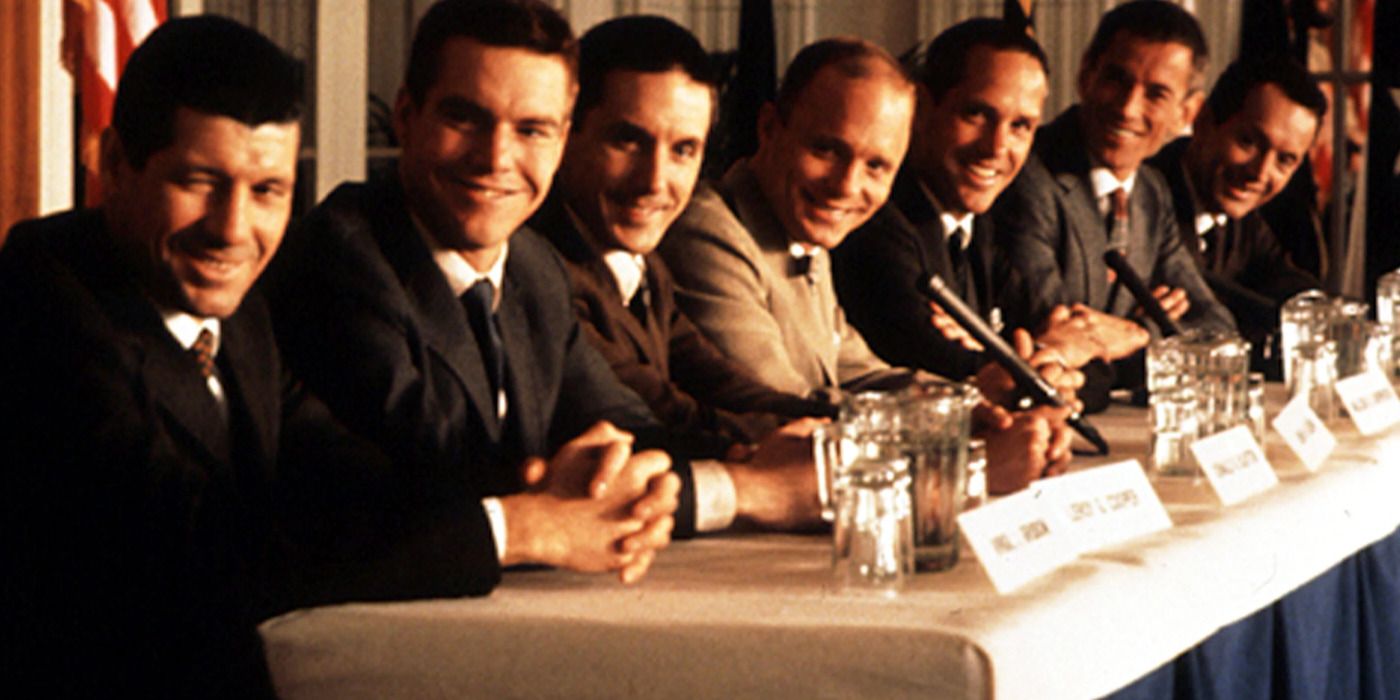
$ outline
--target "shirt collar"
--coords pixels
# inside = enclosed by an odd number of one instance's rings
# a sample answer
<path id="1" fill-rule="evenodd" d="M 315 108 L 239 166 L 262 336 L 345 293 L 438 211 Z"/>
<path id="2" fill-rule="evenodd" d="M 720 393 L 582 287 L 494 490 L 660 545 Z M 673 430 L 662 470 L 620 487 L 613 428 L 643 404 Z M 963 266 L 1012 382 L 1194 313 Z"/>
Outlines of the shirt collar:
<path id="1" fill-rule="evenodd" d="M 456 251 L 444 246 L 432 236 L 416 217 L 412 217 L 415 228 L 427 246 L 435 263 L 444 276 L 454 296 L 459 297 L 475 284 L 482 279 L 490 281 L 495 292 L 492 309 L 499 308 L 505 263 L 508 256 L 509 242 L 502 246 L 501 253 L 491 267 L 484 273 L 476 270 Z"/>
<path id="2" fill-rule="evenodd" d="M 217 355 L 221 341 L 221 324 L 218 318 L 201 318 L 185 312 L 164 308 L 158 308 L 164 324 L 169 331 L 184 349 L 189 349 L 194 343 L 202 331 L 206 329 L 210 331 L 214 339 L 212 350 L 212 355 Z"/>
<path id="3" fill-rule="evenodd" d="M 643 257 L 622 249 L 612 249 L 602 254 L 602 260 L 611 272 L 619 288 L 623 304 L 628 304 L 643 284 L 646 265 Z"/>
<path id="4" fill-rule="evenodd" d="M 941 213 L 940 215 L 946 240 L 956 240 L 961 249 L 966 250 L 970 242 L 973 213 L 966 213 L 960 217 L 947 213 Z"/>
<path id="5" fill-rule="evenodd" d="M 1213 228 L 1224 228 L 1227 224 L 1229 220 L 1227 215 L 1223 213 L 1214 214 L 1206 212 L 1203 212 L 1196 215 L 1195 220 L 1195 229 L 1198 234 L 1204 234 Z"/>
<path id="6" fill-rule="evenodd" d="M 618 248 L 610 248 L 601 254 L 602 261 L 612 274 L 617 285 L 624 305 L 628 304 L 643 284 L 646 266 L 643 256 Z M 598 248 L 604 247 L 595 243 L 599 240 L 591 230 L 566 202 L 563 207 L 566 214 L 575 228 L 586 239 L 592 240 Z"/>
<path id="7" fill-rule="evenodd" d="M 1119 180 L 1107 167 L 1097 166 L 1090 169 L 1089 175 L 1096 201 L 1104 199 L 1117 189 L 1121 188 L 1131 194 L 1135 185 L 1136 171 L 1123 180 Z"/>

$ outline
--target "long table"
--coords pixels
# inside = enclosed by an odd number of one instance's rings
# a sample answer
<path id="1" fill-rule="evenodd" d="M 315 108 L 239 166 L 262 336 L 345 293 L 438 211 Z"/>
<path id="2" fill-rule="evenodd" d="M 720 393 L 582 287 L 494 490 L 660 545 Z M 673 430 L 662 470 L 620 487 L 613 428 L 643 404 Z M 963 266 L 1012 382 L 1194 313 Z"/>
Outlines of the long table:
<path id="1" fill-rule="evenodd" d="M 335 606 L 294 612 L 264 623 L 262 632 L 276 689 L 285 698 L 484 697 L 866 697 L 1085 698 L 1120 692 L 1126 696 L 1190 695 L 1192 687 L 1254 696 L 1343 697 L 1356 688 L 1383 698 L 1400 688 L 1400 431 L 1369 439 L 1339 426 L 1340 446 L 1318 474 L 1308 473 L 1274 434 L 1265 447 L 1282 483 L 1234 507 L 1220 507 L 1205 485 L 1180 479 L 1155 482 L 1175 526 L 1086 556 L 1007 595 L 998 595 L 967 549 L 952 571 L 918 575 L 897 597 L 842 592 L 831 586 L 829 537 L 818 535 L 725 535 L 672 544 L 641 584 L 625 587 L 606 577 L 542 570 L 508 572 L 497 591 L 485 598 Z M 1147 426 L 1143 410 L 1116 405 L 1095 420 L 1113 444 L 1113 460 L 1146 455 Z"/>

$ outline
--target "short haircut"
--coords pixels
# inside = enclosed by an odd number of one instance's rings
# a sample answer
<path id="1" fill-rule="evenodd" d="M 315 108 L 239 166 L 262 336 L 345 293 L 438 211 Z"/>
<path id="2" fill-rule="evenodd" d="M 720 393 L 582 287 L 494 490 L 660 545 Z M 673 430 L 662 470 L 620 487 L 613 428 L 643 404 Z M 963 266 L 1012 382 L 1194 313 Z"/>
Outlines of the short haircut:
<path id="1" fill-rule="evenodd" d="M 1118 6 L 1103 15 L 1082 60 L 1081 69 L 1094 65 L 1107 51 L 1114 40 L 1121 33 L 1149 42 L 1181 44 L 1192 52 L 1193 73 L 1192 86 L 1197 87 L 1208 64 L 1208 50 L 1203 33 L 1196 19 L 1186 10 L 1175 4 L 1161 0 L 1134 0 Z"/>
<path id="2" fill-rule="evenodd" d="M 1013 51 L 1025 54 L 1035 59 L 1048 75 L 1048 60 L 1042 47 L 1022 28 L 999 18 L 974 18 L 949 27 L 931 41 L 917 70 L 917 77 L 935 101 L 941 99 L 946 92 L 961 83 L 967 76 L 969 56 L 975 48 L 984 46 L 997 51 Z"/>
<path id="3" fill-rule="evenodd" d="M 602 103 L 607 76 L 612 72 L 622 70 L 653 73 L 681 70 L 693 80 L 714 89 L 718 90 L 718 76 L 707 53 L 697 38 L 689 31 L 667 18 L 650 15 L 617 17 L 597 25 L 584 34 L 579 40 L 578 95 L 574 110 L 573 125 L 578 128 L 588 110 Z"/>
<path id="4" fill-rule="evenodd" d="M 566 20 L 555 10 L 539 0 L 438 0 L 419 21 L 411 47 L 405 78 L 405 87 L 415 103 L 422 104 L 429 90 L 438 78 L 442 48 L 452 38 L 466 38 L 491 47 L 520 48 L 548 56 L 558 56 L 563 59 L 571 76 L 577 72 L 578 48 L 571 28 Z"/>
<path id="5" fill-rule="evenodd" d="M 836 37 L 821 40 L 807 46 L 796 55 L 785 72 L 776 99 L 777 113 L 783 121 L 787 121 L 795 104 L 805 89 L 822 69 L 831 66 L 838 68 L 845 76 L 853 78 L 873 76 L 872 64 L 884 64 L 900 83 L 912 86 L 912 82 L 903 66 L 884 49 L 868 41 L 851 37 Z"/>
<path id="6" fill-rule="evenodd" d="M 113 108 L 112 124 L 122 146 L 123 157 L 134 169 L 142 169 L 152 155 L 174 142 L 175 115 L 180 106 L 206 114 L 229 117 L 248 125 L 296 122 L 302 115 L 304 92 L 303 65 L 256 31 L 230 19 L 207 15 L 172 19 L 159 27 L 133 52 L 119 80 Z"/>
<path id="7" fill-rule="evenodd" d="M 1207 100 L 1208 111 L 1213 124 L 1223 123 L 1241 110 L 1249 94 L 1258 87 L 1265 84 L 1275 84 L 1288 99 L 1307 109 L 1317 117 L 1320 126 L 1328 104 L 1326 97 L 1317 85 L 1316 81 L 1300 63 L 1286 56 L 1240 59 L 1230 64 L 1219 76 Z"/>

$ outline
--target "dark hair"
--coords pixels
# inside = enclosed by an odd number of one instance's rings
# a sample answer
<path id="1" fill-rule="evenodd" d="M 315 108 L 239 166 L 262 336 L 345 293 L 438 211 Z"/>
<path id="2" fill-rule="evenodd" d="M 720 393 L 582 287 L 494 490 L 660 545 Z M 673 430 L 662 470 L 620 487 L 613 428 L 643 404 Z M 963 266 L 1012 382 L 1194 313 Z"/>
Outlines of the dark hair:
<path id="1" fill-rule="evenodd" d="M 1307 109 L 1317 117 L 1320 123 L 1327 110 L 1327 99 L 1317 85 L 1315 80 L 1301 64 L 1285 55 L 1266 58 L 1240 59 L 1230 64 L 1219 76 L 1207 100 L 1207 107 L 1213 123 L 1221 124 L 1239 112 L 1248 96 L 1256 88 L 1265 84 L 1277 85 L 1288 99 Z"/>
<path id="2" fill-rule="evenodd" d="M 935 100 L 939 99 L 949 90 L 961 83 L 966 77 L 969 57 L 973 49 L 982 46 L 1001 51 L 1016 51 L 1034 58 L 1048 75 L 1048 60 L 1041 46 L 1024 29 L 998 18 L 974 18 L 955 25 L 942 32 L 929 43 L 918 71 L 918 78 Z"/>
<path id="3" fill-rule="evenodd" d="M 1193 53 L 1193 86 L 1203 76 L 1208 60 L 1208 50 L 1203 33 L 1196 19 L 1186 10 L 1173 3 L 1162 0 L 1134 0 L 1118 6 L 1103 15 L 1082 60 L 1081 69 L 1086 69 L 1096 63 L 1109 48 L 1120 32 L 1148 42 L 1175 43 L 1185 46 Z"/>
<path id="4" fill-rule="evenodd" d="M 807 46 L 797 54 L 789 65 L 784 75 L 776 97 L 776 105 L 779 116 L 786 122 L 803 91 L 823 68 L 834 65 L 848 77 L 863 77 L 872 75 L 870 62 L 886 64 L 902 83 L 913 85 L 904 67 L 887 52 L 871 42 L 851 37 L 836 37 L 821 40 Z"/>
<path id="5" fill-rule="evenodd" d="M 301 118 L 304 92 L 302 64 L 256 31 L 230 19 L 207 15 L 173 19 L 158 28 L 133 52 L 119 80 L 113 108 L 112 125 L 122 145 L 123 158 L 135 169 L 142 169 L 150 156 L 174 142 L 175 113 L 180 106 L 208 114 L 229 117 L 248 125 L 295 122 Z"/>
<path id="6" fill-rule="evenodd" d="M 614 71 L 623 70 L 656 73 L 679 69 L 697 82 L 718 90 L 718 78 L 707 52 L 691 32 L 667 18 L 650 15 L 617 17 L 597 25 L 584 34 L 579 40 L 578 95 L 574 110 L 573 125 L 577 128 L 588 110 L 602 103 L 606 77 Z"/>
<path id="7" fill-rule="evenodd" d="M 427 11 L 418 24 L 412 44 L 404 83 L 409 94 L 415 102 L 422 104 L 430 87 L 437 81 L 441 51 L 450 38 L 467 38 L 488 46 L 526 49 L 544 55 L 557 55 L 563 59 L 571 75 L 576 73 L 578 57 L 577 43 L 568 22 L 555 10 L 539 0 L 440 0 Z"/>

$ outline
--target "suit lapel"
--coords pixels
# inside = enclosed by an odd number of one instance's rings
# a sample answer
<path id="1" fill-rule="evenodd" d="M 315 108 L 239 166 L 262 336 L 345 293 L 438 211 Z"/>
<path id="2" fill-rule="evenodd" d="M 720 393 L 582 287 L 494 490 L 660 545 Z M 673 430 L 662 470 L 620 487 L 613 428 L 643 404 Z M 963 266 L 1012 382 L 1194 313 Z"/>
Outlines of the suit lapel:
<path id="1" fill-rule="evenodd" d="M 192 358 L 188 357 L 173 337 L 155 320 L 157 327 L 143 329 L 141 344 L 143 351 L 142 377 L 152 403 L 172 429 L 172 434 L 184 436 L 191 448 L 209 460 L 226 465 L 230 462 L 230 446 L 226 421 L 205 381 L 198 371 Z"/>
<path id="2" fill-rule="evenodd" d="M 372 226 L 387 260 L 401 279 L 406 295 L 423 335 L 422 340 L 454 373 L 477 410 L 492 440 L 500 440 L 501 431 L 484 363 L 459 299 L 454 296 L 407 212 L 398 183 L 394 181 L 392 199 L 383 214 L 391 219 L 387 224 Z"/>
<path id="3" fill-rule="evenodd" d="M 249 430 L 248 438 L 254 442 L 248 446 L 247 454 L 256 456 L 265 470 L 271 467 L 276 449 L 280 419 L 281 384 L 276 369 L 275 354 L 270 345 L 271 329 L 263 322 L 265 309 L 260 300 L 249 296 L 235 315 L 224 322 L 220 353 L 219 352 L 230 415 L 241 410 Z M 271 473 L 264 473 L 264 477 L 271 478 Z"/>
<path id="4" fill-rule="evenodd" d="M 1107 308 L 1109 291 L 1106 275 L 1090 273 L 1104 268 L 1100 262 L 1107 246 L 1106 218 L 1100 214 L 1089 177 L 1090 164 L 1079 117 L 1079 106 L 1067 110 L 1037 135 L 1038 154 L 1064 193 L 1065 248 L 1061 253 L 1066 259 L 1061 262 L 1061 269 L 1069 269 L 1074 262 L 1082 272 L 1083 285 L 1079 290 L 1065 289 L 1068 297 L 1085 299 L 1090 306 L 1100 309 Z M 1072 281 L 1068 277 L 1062 281 L 1067 285 Z"/>
<path id="5" fill-rule="evenodd" d="M 528 309 L 520 291 L 522 287 L 516 279 L 517 270 L 508 256 L 497 316 L 507 361 L 507 384 L 510 403 L 508 411 L 520 431 L 521 444 L 527 446 L 545 444 L 545 416 L 541 415 L 539 403 L 541 381 L 535 364 Z"/>

